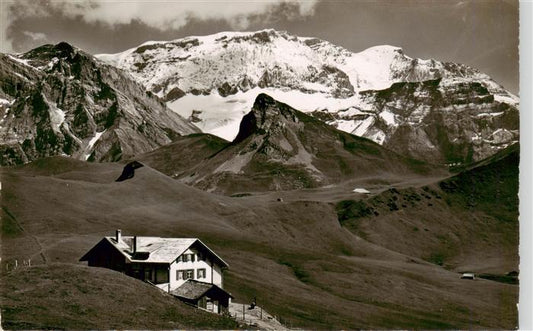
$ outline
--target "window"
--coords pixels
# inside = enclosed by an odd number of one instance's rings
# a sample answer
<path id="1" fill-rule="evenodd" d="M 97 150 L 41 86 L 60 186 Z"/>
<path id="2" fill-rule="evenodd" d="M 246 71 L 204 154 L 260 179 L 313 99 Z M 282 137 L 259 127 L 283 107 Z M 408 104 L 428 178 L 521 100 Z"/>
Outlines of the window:
<path id="1" fill-rule="evenodd" d="M 204 268 L 200 269 L 197 269 L 197 279 L 201 279 L 206 278 L 206 269 Z"/>
<path id="2" fill-rule="evenodd" d="M 182 280 L 193 279 L 194 277 L 194 269 L 187 269 L 185 270 L 177 270 L 176 275 L 176 279 L 178 280 Z"/>
<path id="3" fill-rule="evenodd" d="M 195 262 L 195 254 L 183 254 L 177 258 L 177 262 Z"/>

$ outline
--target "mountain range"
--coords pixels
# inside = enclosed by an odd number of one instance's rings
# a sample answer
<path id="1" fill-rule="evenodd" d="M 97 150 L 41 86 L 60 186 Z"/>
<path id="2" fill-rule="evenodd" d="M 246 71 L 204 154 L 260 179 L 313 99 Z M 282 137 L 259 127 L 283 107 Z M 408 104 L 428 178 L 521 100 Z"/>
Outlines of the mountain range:
<path id="1" fill-rule="evenodd" d="M 378 46 L 356 53 L 322 40 L 295 36 L 274 29 L 255 32 L 224 32 L 209 36 L 191 37 L 165 42 L 149 42 L 118 54 L 101 54 L 94 57 L 69 44 L 46 45 L 23 54 L 2 55 L 0 59 L 2 83 L 0 87 L 2 164 L 18 164 L 51 155 L 67 155 L 82 159 L 101 161 L 117 160 L 146 152 L 169 143 L 177 137 L 197 132 L 209 133 L 230 141 L 237 136 L 242 118 L 249 112 L 260 93 L 265 93 L 294 108 L 309 114 L 343 131 L 369 139 L 402 155 L 437 164 L 467 164 L 481 160 L 518 141 L 519 113 L 519 100 L 488 76 L 462 64 L 412 58 L 406 55 L 400 47 Z"/>
<path id="2" fill-rule="evenodd" d="M 264 92 L 296 109 L 306 112 L 342 130 L 371 140 L 405 155 L 436 163 L 454 164 L 477 162 L 518 141 L 518 98 L 506 90 L 487 75 L 465 65 L 431 59 L 423 60 L 407 56 L 401 48 L 387 45 L 372 47 L 356 54 L 324 40 L 295 36 L 282 31 L 264 30 L 256 32 L 224 32 L 207 36 L 189 37 L 171 41 L 149 42 L 117 54 L 100 54 L 98 58 L 128 72 L 148 90 L 165 100 L 170 108 L 193 122 L 204 131 L 232 141 L 237 135 L 240 121 L 251 108 L 257 95 Z"/>

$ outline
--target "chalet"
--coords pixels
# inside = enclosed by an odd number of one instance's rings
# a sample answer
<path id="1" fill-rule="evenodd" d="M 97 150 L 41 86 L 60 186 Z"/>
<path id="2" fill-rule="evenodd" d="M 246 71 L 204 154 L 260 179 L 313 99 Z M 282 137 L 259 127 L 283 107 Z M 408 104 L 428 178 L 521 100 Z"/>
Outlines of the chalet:
<path id="1" fill-rule="evenodd" d="M 204 309 L 219 313 L 227 309 L 232 296 L 223 289 L 223 270 L 228 268 L 228 264 L 201 241 L 196 238 L 167 238 L 155 237 L 123 236 L 121 230 L 117 230 L 115 236 L 105 237 L 83 256 L 79 261 L 87 261 L 89 266 L 109 268 L 150 283 L 188 303 Z"/>

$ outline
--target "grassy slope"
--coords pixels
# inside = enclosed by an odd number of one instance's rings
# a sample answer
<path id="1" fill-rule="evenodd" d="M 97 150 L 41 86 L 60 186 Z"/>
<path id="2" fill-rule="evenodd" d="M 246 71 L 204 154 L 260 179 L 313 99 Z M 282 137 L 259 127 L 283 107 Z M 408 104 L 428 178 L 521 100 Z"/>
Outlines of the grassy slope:
<path id="1" fill-rule="evenodd" d="M 55 263 L 27 268 L 21 268 L 0 278 L 3 328 L 8 329 L 164 329 L 200 328 L 229 329 L 239 326 L 234 320 L 198 310 L 182 303 L 171 296 L 150 285 L 111 270 L 68 264 Z"/>
<path id="2" fill-rule="evenodd" d="M 390 189 L 362 201 L 344 201 L 336 205 L 341 223 L 355 233 L 377 244 L 402 253 L 421 258 L 457 271 L 465 271 L 488 272 L 502 275 L 518 269 L 518 144 L 465 171 L 437 183 L 417 188 Z"/>
<path id="3" fill-rule="evenodd" d="M 34 263 L 50 263 L 54 261 L 75 264 L 79 257 L 104 235 L 109 235 L 116 228 L 122 228 L 125 234 L 199 237 L 231 264 L 224 286 L 240 301 L 247 302 L 256 295 L 260 305 L 292 324 L 310 328 L 399 328 L 416 327 L 439 328 L 514 328 L 516 323 L 517 286 L 482 280 L 471 282 L 460 280 L 457 274 L 434 264 L 381 247 L 357 236 L 339 224 L 333 203 L 326 201 L 310 201 L 311 192 L 283 192 L 285 202 L 280 202 L 271 194 L 236 198 L 214 195 L 188 187 L 148 167 L 138 169 L 133 179 L 119 183 L 112 182 L 121 172 L 121 164 L 89 164 L 57 158 L 44 160 L 40 164 L 14 169 L 3 169 L 2 208 L 9 222 L 2 238 L 3 263 L 31 257 Z M 104 310 L 98 314 L 109 314 Z"/>
<path id="4" fill-rule="evenodd" d="M 461 205 L 465 207 L 483 211 L 504 222 L 516 222 L 518 210 L 519 160 L 519 144 L 515 144 L 510 147 L 456 175 L 439 183 L 440 188 L 445 192 L 448 193 L 449 199 L 448 203 Z"/>
<path id="5" fill-rule="evenodd" d="M 145 163 L 167 175 L 173 177 L 179 177 L 185 171 L 200 163 L 211 156 L 230 143 L 223 139 L 209 134 L 190 134 L 192 135 L 178 137 L 170 144 L 166 145 L 151 152 L 145 154 L 135 159 L 141 162 Z"/>

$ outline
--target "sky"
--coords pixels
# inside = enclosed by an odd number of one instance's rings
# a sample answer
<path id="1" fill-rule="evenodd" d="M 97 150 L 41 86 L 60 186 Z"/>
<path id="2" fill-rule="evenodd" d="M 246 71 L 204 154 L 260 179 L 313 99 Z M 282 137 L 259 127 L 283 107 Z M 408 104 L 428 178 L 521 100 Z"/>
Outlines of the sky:
<path id="1" fill-rule="evenodd" d="M 519 0 L 304 0 L 300 1 L 272 0 L 206 1 L 182 0 L 0 0 L 0 53 L 24 52 L 43 44 L 66 41 L 92 54 L 120 52 L 149 40 L 170 40 L 192 35 L 204 35 L 224 31 L 251 31 L 272 28 L 300 36 L 319 37 L 356 53 L 372 46 L 385 44 L 402 47 L 408 56 L 425 59 L 430 58 L 467 64 L 487 74 L 516 95 L 519 91 L 519 70 L 518 55 L 519 33 Z"/>

